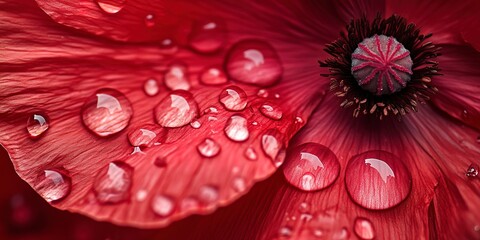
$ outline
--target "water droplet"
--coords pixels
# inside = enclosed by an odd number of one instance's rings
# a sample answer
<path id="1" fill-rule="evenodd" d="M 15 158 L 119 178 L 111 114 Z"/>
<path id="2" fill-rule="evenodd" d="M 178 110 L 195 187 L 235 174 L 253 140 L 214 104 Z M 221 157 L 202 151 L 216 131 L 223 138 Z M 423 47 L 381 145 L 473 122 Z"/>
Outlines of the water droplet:
<path id="1" fill-rule="evenodd" d="M 208 119 L 208 121 L 214 121 L 218 120 L 218 118 L 213 116 L 209 116 Z"/>
<path id="2" fill-rule="evenodd" d="M 360 217 L 358 217 L 355 219 L 354 226 L 354 231 L 357 236 L 362 239 L 369 240 L 374 238 L 375 236 L 375 232 L 372 224 L 368 219 Z"/>
<path id="3" fill-rule="evenodd" d="M 264 98 L 268 98 L 269 94 L 269 92 L 265 89 L 259 89 L 258 93 L 257 91 L 257 96 Z"/>
<path id="4" fill-rule="evenodd" d="M 205 115 L 206 114 L 213 113 L 218 113 L 218 109 L 214 107 L 210 107 L 204 110 Z"/>
<path id="5" fill-rule="evenodd" d="M 172 214 L 174 210 L 175 204 L 174 206 L 174 201 L 169 197 L 162 195 L 157 195 L 153 197 L 151 206 L 154 213 L 161 217 L 166 217 Z"/>
<path id="6" fill-rule="evenodd" d="M 190 123 L 190 124 L 192 128 L 197 129 L 201 127 L 201 123 L 197 120 L 194 121 Z"/>
<path id="7" fill-rule="evenodd" d="M 166 38 L 161 41 L 160 42 L 160 47 L 163 49 L 169 49 L 174 48 L 175 45 L 173 40 L 169 38 Z"/>
<path id="8" fill-rule="evenodd" d="M 283 227 L 279 229 L 279 235 L 282 237 L 290 237 L 292 234 L 292 229 L 289 227 Z"/>
<path id="9" fill-rule="evenodd" d="M 468 168 L 466 172 L 466 176 L 470 178 L 473 178 L 478 176 L 480 169 L 479 165 L 478 165 L 474 163 L 472 163 Z"/>
<path id="10" fill-rule="evenodd" d="M 244 192 L 246 189 L 247 188 L 246 183 L 244 178 L 240 177 L 235 177 L 233 180 L 232 185 L 233 189 L 238 192 Z"/>
<path id="11" fill-rule="evenodd" d="M 43 174 L 40 177 L 39 182 L 35 185 L 35 189 L 45 200 L 49 202 L 53 202 L 58 201 L 63 199 L 70 193 L 71 189 L 71 179 L 60 171 L 54 170 L 44 170 Z"/>
<path id="12" fill-rule="evenodd" d="M 82 108 L 82 119 L 85 126 L 98 136 L 105 137 L 119 132 L 127 127 L 132 116 L 133 112 L 130 102 L 123 94 L 116 90 L 112 89 L 101 89 L 87 99 Z"/>
<path id="13" fill-rule="evenodd" d="M 350 159 L 347 165 L 345 175 L 345 185 L 350 196 L 356 203 L 368 209 L 372 209 L 377 210 L 390 208 L 399 204 L 407 197 L 411 190 L 411 183 L 412 181 L 411 174 L 403 164 L 403 161 L 392 154 L 384 151 L 370 151 L 354 156 Z"/>
<path id="14" fill-rule="evenodd" d="M 142 189 L 140 190 L 136 193 L 136 200 L 139 202 L 143 202 L 146 198 L 148 194 L 148 192 L 146 190 Z"/>
<path id="15" fill-rule="evenodd" d="M 332 239 L 339 240 L 344 240 L 348 239 L 350 234 L 348 230 L 346 229 L 348 228 L 343 227 L 343 228 L 336 232 L 332 235 Z"/>
<path id="16" fill-rule="evenodd" d="M 127 164 L 122 162 L 110 162 L 107 171 L 102 171 L 97 177 L 94 183 L 93 188 L 96 197 L 99 202 L 104 203 L 117 203 L 128 199 L 132 182 L 133 168 Z"/>
<path id="17" fill-rule="evenodd" d="M 188 197 L 184 199 L 183 199 L 180 204 L 180 208 L 181 208 L 183 212 L 196 211 L 199 207 L 199 203 L 197 199 L 193 197 Z"/>
<path id="18" fill-rule="evenodd" d="M 218 188 L 213 186 L 207 185 L 200 188 L 200 190 L 199 199 L 204 203 L 212 203 L 218 200 L 219 196 Z"/>
<path id="19" fill-rule="evenodd" d="M 155 15 L 153 14 L 147 14 L 145 17 L 144 22 L 146 27 L 154 27 L 155 25 Z"/>
<path id="20" fill-rule="evenodd" d="M 171 90 L 189 90 L 190 88 L 190 84 L 188 80 L 188 75 L 186 66 L 182 64 L 174 64 L 170 66 L 165 74 L 164 79 L 165 86 Z"/>
<path id="21" fill-rule="evenodd" d="M 210 53 L 218 51 L 224 45 L 225 41 L 225 28 L 222 22 L 218 21 L 203 21 L 201 22 L 196 22 L 193 27 L 192 31 L 189 37 L 189 44 L 193 50 L 203 53 Z"/>
<path id="22" fill-rule="evenodd" d="M 245 156 L 247 159 L 252 161 L 257 160 L 257 154 L 255 150 L 251 147 L 248 147 L 245 151 Z"/>
<path id="23" fill-rule="evenodd" d="M 209 85 L 218 85 L 223 84 L 228 82 L 227 78 L 224 72 L 218 67 L 208 67 L 210 68 L 206 68 L 201 74 L 200 77 L 200 81 L 202 84 Z"/>
<path id="24" fill-rule="evenodd" d="M 297 116 L 295 119 L 295 123 L 300 124 L 302 124 L 304 122 L 302 118 Z"/>
<path id="25" fill-rule="evenodd" d="M 280 108 L 277 106 L 270 103 L 264 103 L 260 108 L 260 112 L 265 116 L 271 119 L 275 120 L 279 120 L 282 118 L 283 114 Z"/>
<path id="26" fill-rule="evenodd" d="M 323 189 L 331 185 L 338 177 L 340 170 L 340 165 L 336 156 L 330 149 L 322 145 L 314 143 L 306 143 L 291 149 L 293 150 L 289 152 L 288 159 L 283 169 L 284 175 L 288 182 L 301 190 L 308 191 L 314 191 Z"/>
<path id="27" fill-rule="evenodd" d="M 234 115 L 229 118 L 229 119 L 226 124 L 224 131 L 227 137 L 233 141 L 240 142 L 247 140 L 249 136 L 249 132 L 247 128 L 247 121 L 243 116 L 239 115 Z"/>
<path id="28" fill-rule="evenodd" d="M 268 129 L 262 136 L 261 146 L 265 154 L 274 162 L 277 167 L 279 167 L 276 160 L 277 159 L 277 155 L 279 155 L 280 151 L 283 147 L 282 139 L 283 139 L 282 135 L 278 130 L 274 129 Z"/>
<path id="29" fill-rule="evenodd" d="M 27 130 L 30 135 L 32 138 L 36 138 L 43 134 L 49 128 L 49 124 L 47 118 L 42 114 L 33 114 L 28 118 L 27 123 Z"/>
<path id="30" fill-rule="evenodd" d="M 252 124 L 252 125 L 257 126 L 258 126 L 258 122 L 257 121 L 253 121 Z"/>
<path id="31" fill-rule="evenodd" d="M 324 236 L 324 232 L 320 229 L 314 229 L 312 232 L 313 236 L 316 236 L 314 237 L 320 238 Z"/>
<path id="32" fill-rule="evenodd" d="M 156 106 L 154 110 L 155 116 L 157 123 L 164 127 L 169 127 L 171 128 L 184 126 L 190 123 L 193 119 L 197 117 L 198 113 L 198 107 L 191 93 L 186 91 L 179 90 L 173 92 L 165 98 Z"/>
<path id="33" fill-rule="evenodd" d="M 246 40 L 236 43 L 230 50 L 226 59 L 226 70 L 229 76 L 233 79 L 240 82 L 261 86 L 269 86 L 274 84 L 280 80 L 283 71 L 281 62 L 274 48 L 266 42 L 259 40 Z"/>
<path id="34" fill-rule="evenodd" d="M 118 13 L 125 5 L 126 0 L 96 0 L 97 3 L 101 10 L 102 10 L 107 13 L 112 14 Z"/>
<path id="35" fill-rule="evenodd" d="M 280 97 L 280 94 L 276 93 L 275 95 L 274 93 L 274 97 L 277 99 L 281 98 Z"/>
<path id="36" fill-rule="evenodd" d="M 157 80 L 152 78 L 145 81 L 144 85 L 144 89 L 145 93 L 149 96 L 154 96 L 158 94 L 159 90 L 159 88 Z"/>
<path id="37" fill-rule="evenodd" d="M 310 205 L 306 202 L 302 202 L 299 206 L 299 210 L 301 213 L 305 213 L 309 211 L 310 209 Z"/>
<path id="38" fill-rule="evenodd" d="M 207 138 L 199 144 L 197 145 L 197 149 L 200 154 L 205 157 L 209 158 L 214 157 L 219 154 L 219 153 L 221 149 L 220 145 L 217 142 L 210 138 Z"/>
<path id="39" fill-rule="evenodd" d="M 223 89 L 219 96 L 219 100 L 222 105 L 228 110 L 235 111 L 239 111 L 244 110 L 247 104 L 247 95 L 244 90 L 236 86 L 230 86 L 224 89 Z"/>
<path id="40" fill-rule="evenodd" d="M 166 138 L 166 134 L 165 129 L 159 127 L 155 125 L 146 125 L 146 126 L 139 128 L 137 128 L 132 131 L 128 133 L 128 139 L 131 145 L 135 147 L 150 147 L 156 144 L 162 143 L 165 139 Z"/>

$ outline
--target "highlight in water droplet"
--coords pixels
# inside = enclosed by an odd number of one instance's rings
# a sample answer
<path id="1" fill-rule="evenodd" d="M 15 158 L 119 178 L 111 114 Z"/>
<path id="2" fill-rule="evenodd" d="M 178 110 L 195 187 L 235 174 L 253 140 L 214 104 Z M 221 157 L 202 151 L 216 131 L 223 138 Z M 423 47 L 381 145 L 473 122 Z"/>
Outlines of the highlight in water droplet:
<path id="1" fill-rule="evenodd" d="M 160 103 L 155 107 L 154 112 L 155 118 L 158 124 L 164 127 L 168 127 L 172 128 L 185 126 L 198 116 L 198 106 L 193 97 L 191 93 L 187 91 L 177 90 L 168 95 L 167 97 L 160 101 Z"/>
<path id="2" fill-rule="evenodd" d="M 219 191 L 217 187 L 209 185 L 205 185 L 200 188 L 199 195 L 199 200 L 202 202 L 206 204 L 210 204 L 218 200 L 219 198 Z"/>
<path id="3" fill-rule="evenodd" d="M 39 137 L 48 130 L 49 126 L 48 120 L 45 114 L 43 114 L 37 113 L 39 114 L 34 114 L 29 117 L 27 121 L 27 130 L 29 134 L 32 138 L 37 138 Z"/>
<path id="4" fill-rule="evenodd" d="M 164 79 L 165 86 L 171 90 L 189 90 L 191 86 L 190 87 L 190 83 L 188 79 L 188 74 L 186 65 L 178 63 L 174 64 L 172 64 L 167 70 L 165 74 Z"/>
<path id="5" fill-rule="evenodd" d="M 282 118 L 283 114 L 283 113 L 279 106 L 276 105 L 271 103 L 264 103 L 260 108 L 260 112 L 265 116 L 271 119 L 275 120 L 279 120 Z"/>
<path id="6" fill-rule="evenodd" d="M 146 95 L 150 96 L 154 96 L 158 94 L 159 90 L 159 88 L 158 83 L 156 79 L 151 78 L 147 80 L 146 80 L 144 84 L 144 91 Z"/>
<path id="7" fill-rule="evenodd" d="M 110 14 L 114 14 L 119 12 L 125 6 L 126 0 L 95 0 L 100 9 L 106 13 Z"/>
<path id="8" fill-rule="evenodd" d="M 145 25 L 145 26 L 150 28 L 155 26 L 155 15 L 153 14 L 147 14 L 145 17 L 144 21 Z"/>
<path id="9" fill-rule="evenodd" d="M 207 138 L 197 145 L 197 149 L 200 154 L 204 157 L 210 158 L 214 157 L 219 154 L 219 153 L 221 149 L 220 145 L 217 142 L 210 138 Z"/>
<path id="10" fill-rule="evenodd" d="M 283 150 L 283 135 L 276 129 L 269 129 L 262 135 L 261 144 L 263 150 L 266 155 L 272 160 L 276 167 L 280 167 L 278 165 L 277 157 L 280 155 L 282 148 Z"/>
<path id="11" fill-rule="evenodd" d="M 163 195 L 158 194 L 153 197 L 151 205 L 152 207 L 153 212 L 157 215 L 161 217 L 166 217 L 171 215 L 174 211 L 175 206 L 174 202 L 171 197 L 170 197 Z"/>
<path id="12" fill-rule="evenodd" d="M 48 202 L 56 202 L 61 200 L 68 196 L 71 190 L 71 179 L 63 171 L 55 170 L 44 170 L 42 175 L 39 176 L 39 180 L 35 186 L 35 190 Z"/>
<path id="13" fill-rule="evenodd" d="M 246 154 L 244 154 L 247 159 L 253 161 L 257 160 L 257 154 L 255 150 L 251 147 L 247 147 L 249 148 L 246 148 L 245 153 Z"/>
<path id="14" fill-rule="evenodd" d="M 478 176 L 479 174 L 480 168 L 478 164 L 473 163 L 467 168 L 466 175 L 466 176 L 470 178 L 474 178 Z"/>
<path id="15" fill-rule="evenodd" d="M 165 141 L 166 137 L 166 131 L 165 129 L 152 124 L 149 124 L 144 126 L 136 128 L 128 133 L 128 139 L 131 145 L 135 147 L 150 147 L 154 145 L 155 144 L 159 144 Z"/>
<path id="16" fill-rule="evenodd" d="M 368 219 L 360 217 L 358 217 L 355 219 L 354 226 L 354 231 L 357 236 L 362 239 L 366 240 L 370 240 L 375 238 L 375 232 L 372 224 Z"/>
<path id="17" fill-rule="evenodd" d="M 128 199 L 130 195 L 130 191 L 132 183 L 133 168 L 126 163 L 120 162 L 114 161 L 116 162 L 111 162 L 106 170 L 100 172 L 97 176 L 94 182 L 93 187 L 94 192 L 97 199 L 100 203 L 118 203 L 124 201 Z"/>
<path id="18" fill-rule="evenodd" d="M 220 67 L 213 66 L 205 69 L 203 71 L 200 75 L 200 79 L 199 79 L 202 84 L 209 85 L 219 85 L 224 84 L 228 82 L 226 75 Z"/>
<path id="19" fill-rule="evenodd" d="M 244 90 L 236 86 L 230 86 L 224 89 L 223 89 L 219 96 L 219 100 L 222 105 L 228 110 L 233 111 L 239 111 L 244 110 L 247 105 L 247 95 Z"/>
<path id="20" fill-rule="evenodd" d="M 247 127 L 248 123 L 246 119 L 241 115 L 232 115 L 228 120 L 224 129 L 224 131 L 226 135 L 230 140 L 238 142 L 246 141 L 249 137 L 249 132 Z"/>

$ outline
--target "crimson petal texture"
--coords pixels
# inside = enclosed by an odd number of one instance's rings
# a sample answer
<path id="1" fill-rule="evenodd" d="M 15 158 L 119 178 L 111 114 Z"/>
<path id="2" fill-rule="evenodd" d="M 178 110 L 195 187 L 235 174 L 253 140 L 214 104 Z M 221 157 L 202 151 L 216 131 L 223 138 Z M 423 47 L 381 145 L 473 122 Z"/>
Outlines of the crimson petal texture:
<path id="1" fill-rule="evenodd" d="M 320 82 L 316 61 L 323 44 L 316 42 L 321 39 L 301 32 L 291 32 L 303 42 L 294 42 L 268 31 L 273 23 L 260 21 L 248 8 L 233 8 L 239 14 L 232 20 L 226 11 L 220 15 L 232 33 L 215 53 L 198 54 L 198 48 L 193 52 L 182 46 L 166 49 L 153 44 L 126 44 L 89 36 L 59 25 L 49 19 L 33 2 L 25 0 L 21 2 L 1 2 L 1 21 L 5 24 L 1 26 L 3 53 L 0 80 L 1 130 L 0 143 L 7 149 L 19 175 L 55 207 L 85 214 L 94 218 L 119 224 L 147 228 L 163 226 L 174 220 L 195 213 L 208 213 L 220 206 L 225 205 L 242 195 L 257 181 L 270 175 L 282 164 L 289 139 L 305 122 L 312 110 L 323 97 L 325 85 Z M 249 43 L 251 38 L 265 43 L 254 47 L 238 67 L 246 70 L 234 72 L 247 76 L 252 73 L 247 70 L 250 63 L 264 71 L 281 71 L 279 82 L 271 86 L 238 83 L 229 81 L 220 85 L 210 85 L 201 79 L 206 68 L 211 77 L 228 76 L 221 66 L 235 63 L 225 62 L 229 49 L 236 44 Z M 288 24 L 297 21 L 291 16 L 297 13 L 283 5 L 275 11 L 267 13 L 273 18 L 284 18 L 286 30 L 295 31 Z M 263 31 L 268 40 L 257 40 L 257 31 Z M 281 68 L 272 68 L 269 62 L 282 64 Z M 297 4 L 291 5 L 299 11 L 307 11 Z M 278 53 L 263 55 L 263 51 L 275 51 Z M 96 18 L 97 13 L 92 13 L 91 18 Z M 252 3 L 255 8 L 264 7 Z M 267 50 L 260 47 L 271 46 Z"/>

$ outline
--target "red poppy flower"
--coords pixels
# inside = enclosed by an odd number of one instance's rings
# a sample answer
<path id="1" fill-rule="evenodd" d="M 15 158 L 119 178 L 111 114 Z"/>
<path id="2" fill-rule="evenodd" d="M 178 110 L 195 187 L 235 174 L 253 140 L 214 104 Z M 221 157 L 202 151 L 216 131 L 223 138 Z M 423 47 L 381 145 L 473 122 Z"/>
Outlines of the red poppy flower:
<path id="1" fill-rule="evenodd" d="M 480 182 L 478 178 L 480 122 L 480 70 L 478 2 L 348 1 L 255 2 L 103 0 L 61 1 L 1 1 L 0 126 L 0 143 L 5 147 L 18 175 L 54 207 L 85 215 L 93 219 L 56 211 L 44 204 L 10 173 L 3 181 L 17 181 L 1 195 L 6 211 L 2 233 L 7 238 L 61 239 L 68 235 L 78 239 L 176 238 L 263 239 L 281 238 L 304 239 L 480 239 Z M 65 220 L 60 223 L 43 220 L 50 218 Z M 208 216 L 190 216 L 213 213 Z"/>

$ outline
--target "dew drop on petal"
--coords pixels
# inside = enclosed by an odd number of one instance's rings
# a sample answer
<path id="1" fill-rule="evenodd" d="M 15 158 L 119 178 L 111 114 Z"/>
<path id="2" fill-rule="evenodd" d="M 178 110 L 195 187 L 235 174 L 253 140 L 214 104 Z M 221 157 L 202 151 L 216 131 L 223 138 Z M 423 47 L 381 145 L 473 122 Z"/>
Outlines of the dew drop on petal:
<path id="1" fill-rule="evenodd" d="M 44 170 L 43 174 L 40 177 L 39 182 L 35 185 L 35 189 L 45 200 L 49 202 L 53 202 L 58 201 L 63 199 L 70 193 L 71 189 L 71 179 L 60 171 L 54 170 Z"/>
<path id="2" fill-rule="evenodd" d="M 470 178 L 474 178 L 478 176 L 480 169 L 479 165 L 474 163 L 472 163 L 467 169 L 465 175 L 466 173 L 466 176 Z"/>
<path id="3" fill-rule="evenodd" d="M 154 96 L 158 94 L 159 90 L 159 88 L 158 83 L 156 79 L 151 78 L 151 79 L 146 80 L 144 84 L 144 91 L 146 95 L 150 96 Z"/>
<path id="4" fill-rule="evenodd" d="M 122 162 L 110 162 L 107 169 L 108 170 L 100 172 L 95 181 L 93 187 L 94 192 L 97 199 L 100 203 L 118 203 L 124 201 L 128 199 L 130 194 L 130 190 L 132 183 L 133 168 L 127 164 Z"/>
<path id="5" fill-rule="evenodd" d="M 192 128 L 197 129 L 201 127 L 201 123 L 197 120 L 194 121 L 190 123 L 190 124 Z"/>
<path id="6" fill-rule="evenodd" d="M 347 230 L 348 229 L 344 227 L 342 228 L 334 233 L 333 232 L 332 239 L 341 240 L 345 240 L 349 239 L 350 235 L 350 232 Z"/>
<path id="7" fill-rule="evenodd" d="M 161 217 L 166 217 L 172 214 L 174 210 L 175 206 L 174 201 L 169 197 L 162 195 L 155 195 L 152 200 L 151 207 L 155 214 Z"/>
<path id="8" fill-rule="evenodd" d="M 198 200 L 196 198 L 192 197 L 188 197 L 184 199 L 183 199 L 180 204 L 180 208 L 181 208 L 183 212 L 194 211 L 196 211 L 200 205 Z"/>
<path id="9" fill-rule="evenodd" d="M 147 14 L 145 17 L 144 22 L 146 27 L 154 27 L 155 25 L 155 15 L 153 14 Z"/>
<path id="10" fill-rule="evenodd" d="M 233 189 L 238 192 L 244 192 L 246 189 L 247 188 L 245 180 L 243 177 L 235 177 L 233 180 L 232 185 Z"/>
<path id="11" fill-rule="evenodd" d="M 165 86 L 171 90 L 189 90 L 191 86 L 190 87 L 190 83 L 188 79 L 188 75 L 186 66 L 182 64 L 174 64 L 170 66 L 169 67 L 165 73 L 164 80 Z"/>
<path id="12" fill-rule="evenodd" d="M 105 137 L 119 132 L 127 127 L 132 116 L 133 112 L 130 101 L 121 93 L 119 91 L 112 89 L 101 89 L 87 99 L 82 108 L 82 119 L 85 126 L 98 136 Z"/>
<path id="13" fill-rule="evenodd" d="M 122 10 L 125 5 L 126 1 L 127 0 L 95 0 L 100 9 L 109 14 L 113 14 L 117 13 L 121 10 Z"/>
<path id="14" fill-rule="evenodd" d="M 247 159 L 253 161 L 257 160 L 257 154 L 255 150 L 251 147 L 250 147 L 246 148 L 246 149 L 244 154 Z"/>
<path id="15" fill-rule="evenodd" d="M 283 70 L 281 62 L 274 48 L 266 42 L 259 40 L 244 40 L 235 44 L 230 50 L 226 59 L 226 70 L 229 76 L 234 80 L 245 83 L 260 86 L 269 86 L 275 84 L 282 77 Z"/>
<path id="16" fill-rule="evenodd" d="M 36 138 L 40 136 L 45 132 L 46 132 L 49 127 L 49 124 L 47 119 L 45 115 L 43 114 L 33 114 L 28 118 L 27 123 L 27 130 L 28 132 L 32 138 Z"/>
<path id="17" fill-rule="evenodd" d="M 352 157 L 349 161 L 346 167 L 345 178 L 345 185 L 348 192 L 353 201 L 363 207 L 374 210 L 387 209 L 400 204 L 409 194 L 411 190 L 412 180 L 411 174 L 404 165 L 402 159 L 399 159 L 391 153 L 383 151 L 368 151 Z"/>
<path id="18" fill-rule="evenodd" d="M 230 86 L 224 89 L 223 89 L 219 96 L 219 100 L 222 105 L 228 110 L 233 111 L 239 111 L 244 110 L 247 104 L 247 95 L 244 90 L 236 86 Z"/>
<path id="19" fill-rule="evenodd" d="M 150 124 L 143 127 L 137 128 L 133 130 L 128 133 L 128 139 L 131 145 L 135 147 L 150 147 L 154 145 L 155 144 L 161 143 L 165 140 L 166 136 L 166 131 L 162 128 L 152 124 Z"/>
<path id="20" fill-rule="evenodd" d="M 198 106 L 191 93 L 187 91 L 178 90 L 171 93 L 165 98 L 155 107 L 154 112 L 155 118 L 158 124 L 164 127 L 168 127 L 172 128 L 185 126 L 198 116 Z"/>
<path id="21" fill-rule="evenodd" d="M 375 232 L 372 224 L 368 219 L 360 217 L 358 217 L 355 219 L 354 226 L 354 231 L 357 236 L 362 239 L 367 240 L 374 239 L 375 235 Z"/>
<path id="22" fill-rule="evenodd" d="M 136 194 L 136 199 L 138 202 L 142 202 L 147 198 L 148 192 L 146 190 L 143 189 L 139 190 Z"/>
<path id="23" fill-rule="evenodd" d="M 192 49 L 198 52 L 203 53 L 212 53 L 217 51 L 222 48 L 226 40 L 225 35 L 225 27 L 222 22 L 218 21 L 201 21 L 194 24 L 192 31 L 189 37 L 189 44 Z"/>
<path id="24" fill-rule="evenodd" d="M 217 187 L 209 185 L 205 185 L 207 186 L 202 186 L 199 190 L 199 200 L 202 202 L 207 204 L 212 203 L 218 200 L 219 198 L 219 192 Z"/>
<path id="25" fill-rule="evenodd" d="M 226 135 L 230 140 L 238 142 L 246 141 L 249 137 L 249 132 L 247 126 L 248 122 L 247 121 L 243 116 L 239 115 L 232 115 L 228 120 L 224 129 L 224 131 Z"/>
<path id="26" fill-rule="evenodd" d="M 199 79 L 202 84 L 209 85 L 218 85 L 226 83 L 228 81 L 226 76 L 222 69 L 218 67 L 209 67 L 202 71 L 200 75 L 200 79 Z"/>
<path id="27" fill-rule="evenodd" d="M 271 119 L 275 120 L 279 120 L 282 118 L 283 114 L 282 110 L 277 106 L 273 104 L 268 103 L 264 103 L 260 108 L 260 112 L 265 116 Z"/>
<path id="28" fill-rule="evenodd" d="M 292 234 L 292 229 L 289 227 L 283 227 L 279 229 L 279 236 L 284 237 L 290 237 Z"/>
<path id="29" fill-rule="evenodd" d="M 314 191 L 323 189 L 329 186 L 338 178 L 340 170 L 340 165 L 336 156 L 330 149 L 322 145 L 315 143 L 306 143 L 292 149 L 289 153 L 286 163 L 283 169 L 284 176 L 289 183 L 301 190 L 308 191 Z"/>
<path id="30" fill-rule="evenodd" d="M 197 149 L 200 154 L 204 157 L 210 158 L 215 156 L 218 155 L 221 150 L 221 148 L 219 144 L 217 142 L 210 138 L 205 138 L 202 142 L 197 145 Z"/>
<path id="31" fill-rule="evenodd" d="M 264 98 L 267 98 L 269 96 L 269 92 L 265 89 L 261 89 L 257 92 L 257 96 Z"/>
<path id="32" fill-rule="evenodd" d="M 281 150 L 283 149 L 283 145 L 282 140 L 283 138 L 281 133 L 276 129 L 269 129 L 262 135 L 261 144 L 263 150 L 266 155 L 274 162 L 277 167 L 279 167 L 276 160 L 278 155 L 280 155 Z"/>

